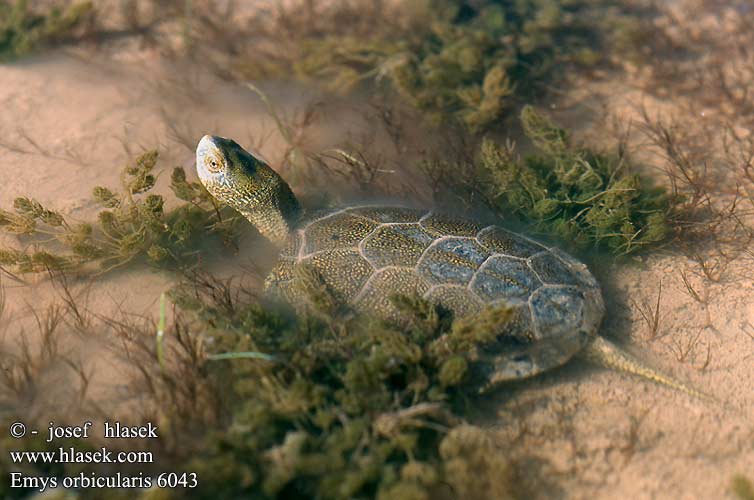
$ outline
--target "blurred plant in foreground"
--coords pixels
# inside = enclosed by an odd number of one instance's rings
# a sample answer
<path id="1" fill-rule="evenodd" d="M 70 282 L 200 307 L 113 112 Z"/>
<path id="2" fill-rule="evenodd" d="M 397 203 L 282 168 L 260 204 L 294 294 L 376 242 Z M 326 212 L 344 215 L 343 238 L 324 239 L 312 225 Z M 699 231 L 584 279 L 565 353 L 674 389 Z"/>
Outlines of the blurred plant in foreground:
<path id="1" fill-rule="evenodd" d="M 77 30 L 83 29 L 93 21 L 95 10 L 91 1 L 57 3 L 45 8 L 44 12 L 31 9 L 27 0 L 0 0 L 0 61 L 9 60 L 28 53 L 40 46 L 54 43 L 69 37 Z"/>

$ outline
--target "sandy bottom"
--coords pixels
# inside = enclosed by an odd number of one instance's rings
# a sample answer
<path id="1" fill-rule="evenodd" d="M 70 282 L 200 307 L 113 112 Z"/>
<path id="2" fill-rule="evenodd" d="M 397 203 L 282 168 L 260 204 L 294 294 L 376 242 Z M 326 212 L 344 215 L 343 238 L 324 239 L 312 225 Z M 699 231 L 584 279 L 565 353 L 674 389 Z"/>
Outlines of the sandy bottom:
<path id="1" fill-rule="evenodd" d="M 641 380 L 576 362 L 546 375 L 499 391 L 485 403 L 483 422 L 493 428 L 504 446 L 520 459 L 521 480 L 541 498 L 667 499 L 732 498 L 730 479 L 739 472 L 754 478 L 754 282 L 746 269 L 735 270 L 725 284 L 708 284 L 695 274 L 696 265 L 677 255 L 655 255 L 628 265 L 605 264 L 595 271 L 604 285 L 609 311 L 603 330 L 648 363 L 716 397 L 721 403 L 704 402 Z M 55 52 L 0 68 L 0 207 L 11 208 L 15 196 L 28 195 L 76 220 L 90 220 L 97 211 L 89 196 L 94 185 L 117 186 L 120 168 L 127 159 L 145 149 L 158 147 L 165 172 L 158 181 L 158 190 L 166 193 L 170 167 L 180 165 L 192 172 L 194 144 L 205 132 L 234 137 L 248 147 L 267 137 L 260 152 L 275 165 L 281 161 L 283 144 L 256 95 L 244 88 L 218 82 L 195 67 L 172 67 L 148 50 L 126 49 L 100 58 L 84 52 Z M 88 289 L 88 307 L 104 315 L 120 309 L 138 314 L 156 315 L 158 296 L 172 284 L 175 276 L 144 267 L 130 267 L 74 288 L 82 293 Z M 33 337 L 31 308 L 58 299 L 48 280 L 26 275 L 27 285 L 2 278 L 7 297 L 4 348 L 13 348 L 21 334 Z M 77 339 L 65 346 L 92 371 L 92 395 L 113 402 L 125 375 L 117 357 L 104 347 L 106 340 Z M 329 108 L 311 141 L 321 147 L 342 143 L 347 134 L 369 133 L 370 127 L 357 111 L 342 103 Z M 270 97 L 289 112 L 321 97 L 306 90 L 269 85 Z M 243 241 L 241 253 L 207 257 L 214 271 L 229 274 L 251 263 L 253 241 Z M 654 336 L 639 312 L 640 304 L 654 304 L 660 287 L 662 319 Z M 706 306 L 691 296 L 682 280 L 682 272 L 699 293 L 708 297 Z M 64 400 L 63 389 L 46 396 L 48 409 Z M 18 240 L 3 235 L 0 245 L 18 245 Z M 620 97 L 609 105 L 621 110 Z"/>

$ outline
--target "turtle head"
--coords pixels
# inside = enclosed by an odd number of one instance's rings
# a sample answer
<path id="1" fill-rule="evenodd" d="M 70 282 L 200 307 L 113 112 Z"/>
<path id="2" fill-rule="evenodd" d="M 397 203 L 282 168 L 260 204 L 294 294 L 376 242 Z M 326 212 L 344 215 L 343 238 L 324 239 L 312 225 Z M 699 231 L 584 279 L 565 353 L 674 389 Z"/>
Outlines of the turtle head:
<path id="1" fill-rule="evenodd" d="M 201 181 L 214 197 L 232 205 L 232 199 L 225 199 L 233 191 L 242 186 L 253 191 L 262 189 L 259 180 L 259 170 L 264 167 L 269 168 L 260 160 L 246 151 L 233 140 L 217 136 L 205 135 L 199 142 L 196 152 L 196 162 L 197 172 Z"/>
<path id="2" fill-rule="evenodd" d="M 230 206 L 246 217 L 263 235 L 277 245 L 283 245 L 291 228 L 296 224 L 301 214 L 300 205 L 286 182 L 265 162 L 244 149 L 232 139 L 215 136 L 205 135 L 199 142 L 196 152 L 196 167 L 199 178 L 209 193 L 219 201 Z"/>

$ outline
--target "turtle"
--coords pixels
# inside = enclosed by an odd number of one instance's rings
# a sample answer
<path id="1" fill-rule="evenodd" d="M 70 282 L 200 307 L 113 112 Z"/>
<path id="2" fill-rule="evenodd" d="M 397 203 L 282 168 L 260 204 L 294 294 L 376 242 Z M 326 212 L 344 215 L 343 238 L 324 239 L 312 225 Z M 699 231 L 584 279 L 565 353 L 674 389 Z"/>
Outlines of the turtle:
<path id="1" fill-rule="evenodd" d="M 278 260 L 264 281 L 265 293 L 298 305 L 308 299 L 302 291 L 302 265 L 314 270 L 337 301 L 357 311 L 398 323 L 401 314 L 391 297 L 398 295 L 416 295 L 451 312 L 456 319 L 499 307 L 512 314 L 503 332 L 494 332 L 500 340 L 494 344 L 497 350 L 486 354 L 482 392 L 503 382 L 531 377 L 562 365 L 579 353 L 604 366 L 631 373 L 695 396 L 702 393 L 647 366 L 598 333 L 606 309 L 600 285 L 586 265 L 565 252 L 498 225 L 484 225 L 477 221 L 433 210 L 404 206 L 354 205 L 307 213 L 283 178 L 263 160 L 227 137 L 204 135 L 196 149 L 196 169 L 200 181 L 214 198 L 236 210 L 279 250 Z"/>

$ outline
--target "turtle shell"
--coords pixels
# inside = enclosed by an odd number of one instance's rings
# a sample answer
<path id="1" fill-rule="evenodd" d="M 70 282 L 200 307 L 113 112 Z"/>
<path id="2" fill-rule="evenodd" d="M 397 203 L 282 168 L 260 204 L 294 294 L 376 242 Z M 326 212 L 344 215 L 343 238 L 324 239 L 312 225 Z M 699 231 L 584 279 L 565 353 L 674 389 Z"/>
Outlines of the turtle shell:
<path id="1" fill-rule="evenodd" d="M 419 295 L 452 311 L 456 317 L 479 313 L 485 306 L 513 308 L 514 318 L 505 336 L 515 341 L 491 362 L 490 379 L 522 378 L 564 363 L 584 346 L 596 333 L 605 311 L 599 285 L 585 265 L 556 248 L 549 248 L 531 239 L 497 226 L 482 226 L 472 221 L 434 212 L 401 207 L 359 206 L 316 214 L 293 230 L 278 262 L 265 282 L 268 292 L 294 302 L 303 300 L 294 268 L 302 263 L 311 266 L 326 283 L 337 299 L 359 310 L 375 314 L 390 320 L 400 320 L 400 313 L 390 298 L 396 294 Z"/>

